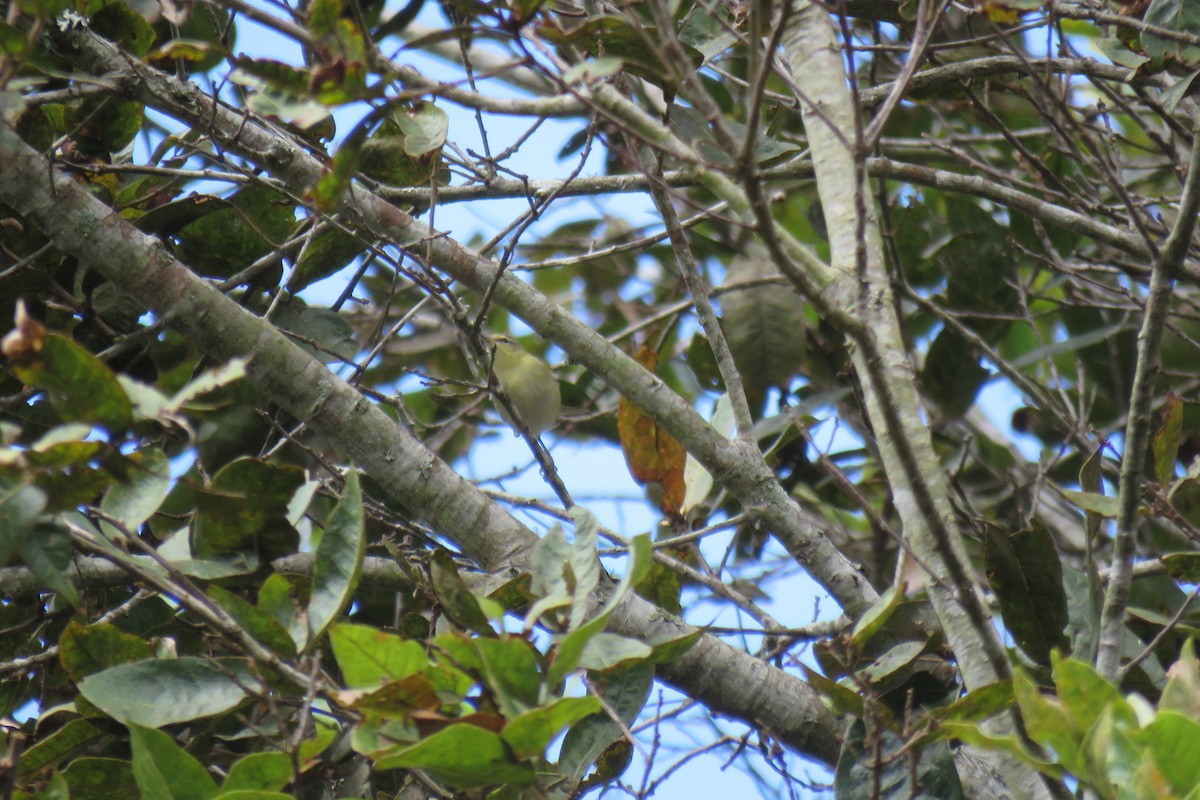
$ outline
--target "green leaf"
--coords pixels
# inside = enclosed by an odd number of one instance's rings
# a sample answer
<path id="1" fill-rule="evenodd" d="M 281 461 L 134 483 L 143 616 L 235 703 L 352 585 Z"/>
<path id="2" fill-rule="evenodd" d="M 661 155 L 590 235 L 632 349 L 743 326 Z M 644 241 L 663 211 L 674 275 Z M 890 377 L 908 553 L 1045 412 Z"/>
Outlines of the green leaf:
<path id="1" fill-rule="evenodd" d="M 1086 511 L 1107 518 L 1115 518 L 1119 510 L 1119 498 L 1106 496 L 1092 492 L 1084 492 L 1068 489 L 1058 489 L 1069 501 Z"/>
<path id="2" fill-rule="evenodd" d="M 140 130 L 145 120 L 144 105 L 138 101 L 118 99 L 111 96 L 89 96 L 80 103 L 68 106 L 66 120 L 81 155 L 105 159 L 129 145 Z"/>
<path id="3" fill-rule="evenodd" d="M 228 199 L 230 205 L 187 225 L 178 234 L 181 259 L 202 275 L 228 278 L 284 243 L 295 226 L 295 202 L 265 185 L 256 183 L 241 189 Z M 275 274 L 282 274 L 278 267 Z"/>
<path id="4" fill-rule="evenodd" d="M 570 86 L 581 84 L 587 85 L 612 76 L 620 72 L 624 64 L 621 59 L 605 57 L 584 61 L 571 67 L 563 73 L 562 78 L 563 83 Z"/>
<path id="5" fill-rule="evenodd" d="M 78 684 L 81 695 L 115 719 L 126 724 L 153 728 L 215 715 L 234 709 L 248 698 L 245 687 L 254 687 L 258 682 L 247 669 L 243 658 L 211 659 L 185 658 L 142 661 L 119 665 L 88 677 Z"/>
<path id="6" fill-rule="evenodd" d="M 891 616 L 903 601 L 905 596 L 902 586 L 894 585 L 886 590 L 872 606 L 857 622 L 851 634 L 851 638 L 856 647 L 863 649 L 873 636 L 881 630 Z"/>
<path id="7" fill-rule="evenodd" d="M 290 658 L 296 655 L 296 646 L 291 636 L 274 617 L 241 597 L 217 585 L 208 586 L 207 594 L 215 603 L 232 616 L 246 632 L 282 658 Z"/>
<path id="8" fill-rule="evenodd" d="M 169 401 L 168 408 L 173 411 L 179 411 L 197 398 L 240 380 L 246 373 L 246 359 L 239 357 L 231 359 L 223 365 L 206 371 L 191 380 L 174 394 Z"/>
<path id="9" fill-rule="evenodd" d="M 368 626 L 343 623 L 330 629 L 330 640 L 336 660 L 348 687 L 376 687 L 390 681 L 404 678 L 421 671 L 430 664 L 430 659 L 421 643 L 405 640 L 398 636 L 384 632 Z"/>
<path id="10" fill-rule="evenodd" d="M 291 635 L 297 651 L 302 650 L 307 644 L 308 629 L 306 620 L 302 612 L 302 607 L 292 583 L 283 575 L 277 573 L 269 576 L 259 588 L 257 606 L 270 615 Z"/>
<path id="11" fill-rule="evenodd" d="M 460 723 L 452 725 L 410 746 L 393 749 L 376 755 L 376 767 L 381 770 L 402 768 L 427 770 L 437 778 L 458 789 L 470 789 L 498 784 L 527 785 L 533 781 L 534 771 L 530 765 L 516 761 L 504 741 L 499 735 L 472 725 Z"/>
<path id="12" fill-rule="evenodd" d="M 196 496 L 198 510 L 193 529 L 192 544 L 195 555 L 201 558 L 243 552 L 256 553 L 267 560 L 295 552 L 299 542 L 299 535 L 287 520 L 288 505 L 296 490 L 303 485 L 305 478 L 303 470 L 293 465 L 279 465 L 251 458 L 240 458 L 224 466 L 213 478 L 210 486 Z"/>
<path id="13" fill-rule="evenodd" d="M 391 115 L 392 120 L 404 134 L 404 150 L 410 157 L 419 158 L 440 150 L 447 138 L 449 119 L 444 111 L 432 103 L 424 102 L 409 110 L 402 110 Z"/>
<path id="14" fill-rule="evenodd" d="M 1200 35 L 1200 10 L 1190 0 L 1152 0 L 1142 19 L 1148 24 L 1178 32 Z M 1162 38 L 1146 31 L 1140 34 L 1141 43 L 1147 54 L 1156 60 L 1168 60 L 1184 66 L 1193 67 L 1200 63 L 1200 48 L 1179 41 Z"/>
<path id="15" fill-rule="evenodd" d="M 807 681 L 830 705 L 835 712 L 855 716 L 861 716 L 864 709 L 864 702 L 862 696 L 857 692 L 802 664 L 802 670 Z"/>
<path id="16" fill-rule="evenodd" d="M 628 666 L 633 662 L 651 658 L 653 651 L 646 643 L 622 636 L 602 631 L 590 639 L 586 644 L 579 660 L 579 667 L 592 671 L 605 671 Z"/>
<path id="17" fill-rule="evenodd" d="M 1200 582 L 1200 553 L 1190 552 L 1183 552 L 1179 553 L 1172 553 L 1165 555 L 1160 558 L 1169 576 L 1178 580 L 1190 583 Z"/>
<path id="18" fill-rule="evenodd" d="M 648 534 L 640 534 L 631 541 L 629 566 L 613 594 L 600 613 L 576 630 L 557 638 L 555 653 L 549 671 L 548 682 L 551 687 L 556 686 L 570 673 L 578 667 L 587 643 L 606 627 L 608 619 L 628 591 L 648 573 L 652 557 L 652 544 Z"/>
<path id="19" fill-rule="evenodd" d="M 169 464 L 165 454 L 157 448 L 147 448 L 129 455 L 131 467 L 127 474 L 127 479 L 113 485 L 105 495 L 100 505 L 101 510 L 122 524 L 125 530 L 135 535 L 143 523 L 156 513 L 167 496 L 170 486 Z M 113 539 L 119 539 L 125 536 L 113 525 L 101 519 L 100 525 L 103 532 Z"/>
<path id="20" fill-rule="evenodd" d="M 495 695 L 501 711 L 506 717 L 515 717 L 538 705 L 541 675 L 538 653 L 526 639 L 518 636 L 504 636 L 497 638 L 479 638 L 472 640 L 479 655 L 484 679 L 488 687 Z"/>
<path id="21" fill-rule="evenodd" d="M 367 245 L 356 236 L 335 228 L 316 235 L 303 251 L 288 282 L 288 291 L 296 293 L 317 282 L 336 273 L 365 251 Z M 315 201 L 319 203 L 329 202 L 314 196 Z"/>
<path id="22" fill-rule="evenodd" d="M 941 721 L 981 722 L 1012 706 L 1015 701 L 1013 685 L 1010 679 L 981 687 L 970 692 L 949 705 L 936 708 L 930 712 L 931 716 Z"/>
<path id="23" fill-rule="evenodd" d="M 586 509 L 575 505 L 568 511 L 575 525 L 574 545 L 571 552 L 570 564 L 574 582 L 574 586 L 568 631 L 576 629 L 584 622 L 589 605 L 588 598 L 600 579 L 601 565 L 596 551 L 599 525 L 595 517 Z"/>
<path id="24" fill-rule="evenodd" d="M 533 578 L 532 589 L 535 594 L 545 598 L 560 596 L 568 599 L 571 595 L 564 567 L 571 561 L 572 549 L 563 532 L 562 527 L 556 524 L 535 545 L 533 555 Z"/>
<path id="25" fill-rule="evenodd" d="M 1152 723 L 1131 735 L 1133 742 L 1146 746 L 1154 755 L 1156 764 L 1171 784 L 1173 789 L 1181 796 L 1200 786 L 1200 722 L 1194 718 L 1172 710 L 1160 710 Z"/>
<path id="26" fill-rule="evenodd" d="M 18 776 L 31 775 L 61 764 L 82 750 L 98 740 L 108 740 L 110 736 L 86 719 L 73 719 L 40 740 L 21 754 L 21 759 L 17 768 Z"/>
<path id="27" fill-rule="evenodd" d="M 896 673 L 906 669 L 919 657 L 926 647 L 926 643 L 921 641 L 910 641 L 901 643 L 889 649 L 857 673 L 865 680 L 872 684 L 885 684 Z"/>
<path id="28" fill-rule="evenodd" d="M 430 557 L 430 571 L 434 593 L 449 618 L 462 627 L 477 632 L 491 634 L 493 630 L 487 616 L 480 607 L 479 601 L 464 583 L 452 558 L 446 551 L 438 549 Z"/>
<path id="29" fill-rule="evenodd" d="M 944 740 L 903 756 L 908 744 L 887 727 L 871 733 L 869 743 L 863 719 L 852 722 L 846 735 L 843 749 L 836 766 L 835 783 L 837 796 L 849 798 L 916 798 L 962 800 L 963 794 L 949 746 Z"/>
<path id="30" fill-rule="evenodd" d="M 1136 726 L 1136 716 L 1131 706 L 1121 695 L 1117 688 L 1100 676 L 1091 665 L 1075 659 L 1062 659 L 1054 663 L 1053 674 L 1059 699 L 1067 713 L 1067 720 L 1075 734 L 1083 737 L 1099 717 L 1103 710 L 1110 705 L 1114 708 L 1116 720 L 1131 727 Z"/>
<path id="31" fill-rule="evenodd" d="M 941 413 L 948 417 L 958 417 L 966 413 L 974 403 L 979 391 L 988 379 L 990 372 L 980 361 L 980 354 L 975 345 L 951 328 L 943 328 L 929 347 L 919 378 L 923 393 L 936 403 Z"/>
<path id="32" fill-rule="evenodd" d="M 362 496 L 357 471 L 351 467 L 347 474 L 345 488 L 338 504 L 334 509 L 317 548 L 314 566 L 312 593 L 308 607 L 310 641 L 316 641 L 328 627 L 349 605 L 359 582 L 365 550 L 365 528 Z"/>
<path id="33" fill-rule="evenodd" d="M 221 787 L 222 795 L 234 790 L 269 792 L 281 790 L 293 780 L 292 762 L 289 756 L 282 752 L 263 752 L 248 754 L 238 759 L 231 767 Z"/>
<path id="34" fill-rule="evenodd" d="M 87 800 L 125 800 L 136 795 L 138 789 L 132 767 L 130 762 L 113 758 L 84 757 L 73 760 L 62 773 L 73 797 L 87 798 Z"/>
<path id="35" fill-rule="evenodd" d="M 621 59 L 631 73 L 662 87 L 674 72 L 663 64 L 660 50 L 652 44 L 660 38 L 657 30 L 640 21 L 635 27 L 626 17 L 611 15 L 597 15 L 589 18 L 584 23 L 565 30 L 550 22 L 539 26 L 539 34 L 555 44 L 576 46 L 590 57 L 604 56 Z M 686 44 L 681 45 L 689 60 L 689 67 L 698 68 L 705 58 L 698 50 Z"/>
<path id="36" fill-rule="evenodd" d="M 26 484 L 7 485 L 0 481 L 3 490 L 0 494 L 0 563 L 7 562 L 10 555 L 27 540 L 38 518 L 45 509 L 47 502 L 46 494 L 35 486 Z"/>
<path id="37" fill-rule="evenodd" d="M 119 44 L 124 49 L 139 58 L 143 58 L 150 52 L 155 40 L 155 32 L 144 17 L 123 3 L 110 3 L 91 17 L 90 25 L 98 34 Z"/>
<path id="38" fill-rule="evenodd" d="M 620 723 L 614 721 L 604 712 L 583 719 L 572 727 L 564 738 L 557 767 L 571 788 L 578 786 L 592 766 L 610 746 L 624 735 L 622 731 L 632 724 L 644 706 L 653 686 L 654 668 L 649 662 L 644 662 L 616 672 L 591 676 L 590 683 L 592 689 L 602 697 L 605 705 L 614 711 Z"/>
<path id="39" fill-rule="evenodd" d="M 143 800 L 208 800 L 217 794 L 217 786 L 202 763 L 177 745 L 173 738 L 163 732 L 130 724 L 130 742 L 132 753 L 132 770 Z"/>
<path id="40" fill-rule="evenodd" d="M 112 434 L 122 433 L 133 423 L 132 404 L 112 372 L 104 363 L 78 344 L 59 334 L 47 334 L 36 361 L 24 365 L 12 364 L 11 369 L 24 384 L 46 391 L 54 408 L 65 422 L 83 422 L 102 425 Z"/>
<path id="41" fill-rule="evenodd" d="M 1161 486 L 1168 486 L 1174 476 L 1178 451 L 1182 435 L 1183 413 L 1183 402 L 1172 390 L 1163 402 L 1161 425 L 1154 434 L 1152 442 L 1156 477 Z"/>
<path id="42" fill-rule="evenodd" d="M 33 533 L 18 544 L 16 553 L 33 574 L 43 582 L 46 587 L 57 593 L 74 606 L 80 603 L 79 594 L 68 573 L 73 555 L 70 537 L 66 530 L 55 521 L 45 521 L 34 526 Z"/>
<path id="43" fill-rule="evenodd" d="M 1019 706 L 1029 736 L 1039 744 L 1051 750 L 1061 765 L 1074 774 L 1081 774 L 1084 764 L 1081 752 L 1082 734 L 1073 730 L 1062 702 L 1041 695 L 1037 687 L 1023 670 L 1017 670 L 1013 680 L 1014 695 Z"/>
<path id="44" fill-rule="evenodd" d="M 121 664 L 136 662 L 152 658 L 153 653 L 148 643 L 139 637 L 124 632 L 112 624 L 83 625 L 76 622 L 70 622 L 59 638 L 59 660 L 69 676 L 77 683 L 87 676 Z"/>
<path id="45" fill-rule="evenodd" d="M 998 599 L 1005 624 L 1022 650 L 1037 663 L 1049 666 L 1051 650 L 1066 643 L 1063 633 L 1069 620 L 1066 596 L 1063 586 L 1062 568 L 1051 533 L 1039 525 L 1020 531 L 1009 537 L 997 526 L 986 524 L 984 536 L 984 560 L 987 577 Z"/>
<path id="46" fill-rule="evenodd" d="M 326 36 L 335 33 L 337 24 L 343 13 L 343 4 L 341 0 L 315 0 L 308 8 L 308 28 L 317 37 Z"/>
<path id="47" fill-rule="evenodd" d="M 1185 641 L 1178 661 L 1168 669 L 1168 679 L 1159 702 L 1159 709 L 1176 711 L 1195 719 L 1200 719 L 1200 663 L 1197 659 L 1194 650 L 1194 639 L 1190 638 Z"/>
<path id="48" fill-rule="evenodd" d="M 550 741 L 565 728 L 592 714 L 601 712 L 602 708 L 598 699 L 592 695 L 582 698 L 566 697 L 559 698 L 547 706 L 533 709 L 509 721 L 501 732 L 501 736 L 511 749 L 516 758 L 524 759 L 543 755 Z"/>

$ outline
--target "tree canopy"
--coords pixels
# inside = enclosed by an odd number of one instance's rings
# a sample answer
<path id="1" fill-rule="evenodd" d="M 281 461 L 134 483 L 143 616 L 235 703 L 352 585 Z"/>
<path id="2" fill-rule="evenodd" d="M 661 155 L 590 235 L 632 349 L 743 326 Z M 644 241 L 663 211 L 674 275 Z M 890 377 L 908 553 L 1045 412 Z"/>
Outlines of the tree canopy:
<path id="1" fill-rule="evenodd" d="M 1200 515 L 1200 143 L 1200 11 L 1186 0 L 700 0 L 578 0 L 262 0 L 8 0 L 0 27 L 0 317 L 12 319 L 0 375 L 0 772 L 6 798 L 486 797 L 499 799 L 688 793 L 688 765 L 710 756 L 743 770 L 765 797 L 832 791 L 839 798 L 1064 798 L 1077 789 L 1119 799 L 1200 797 L 1200 663 L 1197 658 Z M 652 526 L 601 511 L 600 454 L 618 446 L 646 498 L 632 499 Z M 472 459 L 499 440 L 518 468 L 481 474 Z M 563 407 L 553 428 L 545 373 L 520 351 L 552 364 Z M 801 574 L 822 590 L 827 614 L 798 599 Z M 495 376 L 496 354 L 529 372 Z"/>

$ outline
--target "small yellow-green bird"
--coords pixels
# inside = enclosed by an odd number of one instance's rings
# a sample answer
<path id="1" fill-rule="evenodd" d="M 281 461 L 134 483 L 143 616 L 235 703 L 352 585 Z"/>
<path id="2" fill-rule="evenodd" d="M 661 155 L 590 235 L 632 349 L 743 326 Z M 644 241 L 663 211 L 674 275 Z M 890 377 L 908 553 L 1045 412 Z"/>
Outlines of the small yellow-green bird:
<path id="1" fill-rule="evenodd" d="M 528 434 L 537 437 L 555 424 L 561 411 L 561 396 L 558 382 L 552 370 L 543 360 L 529 353 L 512 337 L 501 334 L 490 337 L 494 347 L 492 369 L 500 385 Z M 501 404 L 497 403 L 497 409 L 504 420 L 516 430 L 520 431 L 522 426 L 516 424 Z"/>

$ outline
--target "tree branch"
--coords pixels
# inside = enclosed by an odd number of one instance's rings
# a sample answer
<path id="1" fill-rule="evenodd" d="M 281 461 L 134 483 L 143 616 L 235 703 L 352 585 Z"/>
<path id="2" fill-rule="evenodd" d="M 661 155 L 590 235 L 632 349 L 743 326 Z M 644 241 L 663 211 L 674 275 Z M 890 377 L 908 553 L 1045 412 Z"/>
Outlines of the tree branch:
<path id="1" fill-rule="evenodd" d="M 145 235 L 22 142 L 8 121 L 20 107 L 12 95 L 0 95 L 0 170 L 7 178 L 0 183 L 0 199 L 41 229 L 64 250 L 171 319 L 171 325 L 219 360 L 248 355 L 247 377 L 260 393 L 335 442 L 394 498 L 415 511 L 489 572 L 526 569 L 536 536 L 336 375 L 317 362 L 268 322 L 249 313 L 171 257 L 158 240 Z M 837 756 L 839 725 L 815 692 L 802 681 L 712 637 L 703 635 L 696 646 L 661 667 L 663 678 L 696 699 L 770 731 L 799 752 L 831 764 Z M 612 629 L 651 643 L 695 630 L 632 593 L 614 614 Z M 297 153 L 282 140 L 272 140 L 269 161 L 274 166 L 287 166 Z M 226 122 L 218 112 L 213 120 L 218 131 Z M 600 599 L 612 586 L 603 585 Z"/>

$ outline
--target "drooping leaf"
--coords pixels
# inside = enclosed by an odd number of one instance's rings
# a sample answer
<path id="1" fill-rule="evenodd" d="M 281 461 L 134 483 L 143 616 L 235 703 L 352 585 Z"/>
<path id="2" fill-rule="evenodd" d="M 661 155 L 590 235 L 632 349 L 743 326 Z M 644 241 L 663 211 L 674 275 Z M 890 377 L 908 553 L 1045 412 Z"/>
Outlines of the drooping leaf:
<path id="1" fill-rule="evenodd" d="M 308 607 L 309 639 L 315 642 L 349 605 L 358 584 L 366 547 L 363 502 L 357 471 L 353 468 L 348 470 L 342 497 L 333 512 L 318 545 L 314 564 L 312 590 Z"/>
<path id="2" fill-rule="evenodd" d="M 806 320 L 804 299 L 783 282 L 782 274 L 764 250 L 756 246 L 732 258 L 722 285 L 724 290 L 720 297 L 723 328 L 753 414 L 761 413 L 768 388 L 785 386 L 802 368 L 806 350 Z"/>
<path id="3" fill-rule="evenodd" d="M 1160 485 L 1168 486 L 1175 473 L 1175 465 L 1182 435 L 1183 411 L 1183 401 L 1172 391 L 1165 397 L 1161 413 L 1161 424 L 1153 435 L 1152 446 L 1155 468 L 1155 475 Z"/>
<path id="4" fill-rule="evenodd" d="M 1038 663 L 1049 665 L 1051 649 L 1065 645 L 1063 633 L 1068 621 L 1067 602 L 1063 584 L 1061 564 L 1050 533 L 1038 525 L 1009 536 L 995 525 L 985 526 L 984 547 L 985 566 L 989 582 L 999 601 L 1005 624 L 1023 651 Z"/>
<path id="5" fill-rule="evenodd" d="M 662 488 L 661 507 L 664 513 L 678 515 L 685 497 L 684 470 L 686 454 L 681 445 L 654 421 L 622 396 L 618 408 L 618 430 L 623 452 L 631 474 L 640 484 L 653 483 Z M 646 347 L 641 347 L 635 357 L 647 370 L 653 372 L 657 365 L 657 353 Z"/>
<path id="6" fill-rule="evenodd" d="M 480 608 L 479 599 L 468 589 L 450 555 L 440 550 L 433 553 L 430 560 L 430 570 L 432 581 L 432 587 L 443 609 L 453 621 L 469 630 L 490 633 L 492 629 L 486 614 Z"/>

